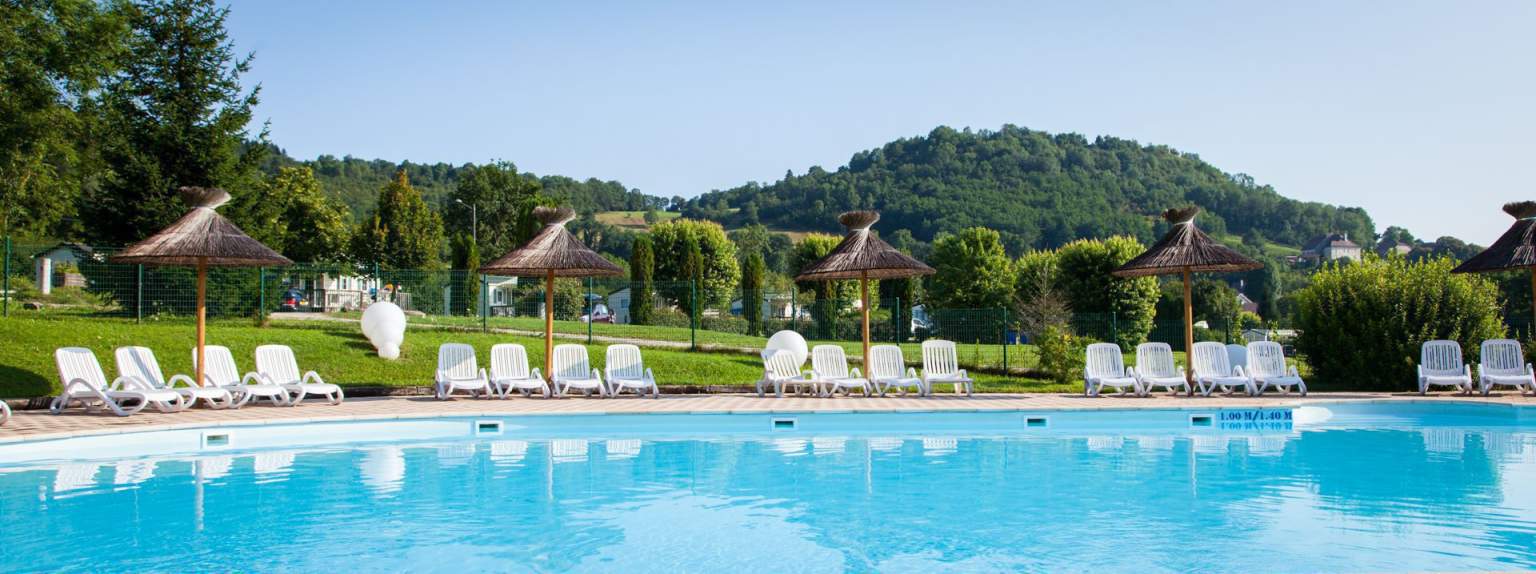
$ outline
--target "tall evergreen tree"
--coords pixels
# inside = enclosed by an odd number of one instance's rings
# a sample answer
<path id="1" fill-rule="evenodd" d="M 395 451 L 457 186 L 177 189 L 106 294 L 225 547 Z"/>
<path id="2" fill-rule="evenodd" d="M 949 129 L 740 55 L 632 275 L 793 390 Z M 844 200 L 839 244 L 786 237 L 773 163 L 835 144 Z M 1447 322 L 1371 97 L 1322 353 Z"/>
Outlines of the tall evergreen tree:
<path id="1" fill-rule="evenodd" d="M 630 323 L 638 325 L 650 324 L 653 319 L 654 309 L 654 257 L 651 239 L 647 236 L 641 235 L 633 239 L 630 267 L 632 281 L 629 314 Z"/>
<path id="2" fill-rule="evenodd" d="M 766 269 L 766 263 L 760 253 L 753 253 L 748 256 L 742 275 L 742 314 L 747 323 L 747 335 L 758 335 L 762 329 L 763 285 Z"/>
<path id="3" fill-rule="evenodd" d="M 451 265 L 454 282 L 451 293 L 452 312 L 475 316 L 480 304 L 480 281 L 478 270 L 481 263 L 478 249 L 470 234 L 461 233 L 456 235 L 451 246 Z"/>
<path id="4" fill-rule="evenodd" d="M 701 283 L 704 276 L 704 259 L 698 238 L 692 234 L 685 234 L 681 242 L 682 252 L 680 263 L 677 268 L 677 280 L 690 283 L 677 290 L 679 308 L 688 313 L 691 318 L 697 318 L 699 304 L 704 297 L 700 291 L 702 287 Z"/>
<path id="5" fill-rule="evenodd" d="M 388 269 L 426 269 L 437 267 L 444 233 L 440 216 L 424 202 L 420 195 L 410 184 L 405 169 L 400 169 L 395 180 L 381 188 L 376 208 L 354 236 L 353 248 L 358 261 L 365 263 L 374 262 Z"/>
<path id="6" fill-rule="evenodd" d="M 106 118 L 101 152 L 109 175 L 99 191 L 85 201 L 82 210 L 93 223 L 85 228 L 99 241 L 122 242 L 134 241 L 167 225 L 185 212 L 175 193 L 182 186 L 223 187 L 238 197 L 255 192 L 260 182 L 259 165 L 267 149 L 265 129 L 256 136 L 257 145 L 250 145 L 249 126 L 260 86 L 244 92 L 239 77 L 250 69 L 251 55 L 237 57 L 224 25 L 229 11 L 210 0 L 145 0 L 132 4 L 128 54 L 119 73 L 107 83 L 104 92 Z M 236 223 L 246 223 L 240 208 L 227 213 Z"/>

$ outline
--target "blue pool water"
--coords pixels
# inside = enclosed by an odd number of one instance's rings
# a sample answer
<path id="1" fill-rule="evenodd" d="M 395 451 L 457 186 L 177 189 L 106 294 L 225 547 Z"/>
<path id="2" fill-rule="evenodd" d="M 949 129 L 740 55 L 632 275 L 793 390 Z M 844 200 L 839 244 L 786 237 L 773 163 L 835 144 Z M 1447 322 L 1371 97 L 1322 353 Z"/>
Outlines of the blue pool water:
<path id="1" fill-rule="evenodd" d="M 1339 404 L 1291 411 L 778 415 L 664 415 L 526 418 L 233 429 L 226 435 L 195 431 L 16 447 L 0 445 L 0 571 L 305 571 L 856 572 L 1133 571 L 1279 572 L 1536 569 L 1536 414 L 1510 407 Z M 120 460 L 95 457 L 136 448 L 156 454 Z M 322 434 L 347 440 L 329 445 Z"/>

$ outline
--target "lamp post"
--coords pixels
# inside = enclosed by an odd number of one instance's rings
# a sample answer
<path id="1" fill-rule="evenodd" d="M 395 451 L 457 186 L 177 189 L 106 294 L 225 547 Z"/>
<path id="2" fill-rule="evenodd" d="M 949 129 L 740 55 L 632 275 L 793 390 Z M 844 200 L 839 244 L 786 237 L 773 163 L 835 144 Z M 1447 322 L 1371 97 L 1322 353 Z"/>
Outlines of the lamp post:
<path id="1" fill-rule="evenodd" d="M 478 229 L 477 218 L 477 205 L 465 202 L 461 199 L 455 198 L 456 203 L 470 207 L 472 211 L 472 242 L 478 250 L 478 240 L 477 233 Z"/>

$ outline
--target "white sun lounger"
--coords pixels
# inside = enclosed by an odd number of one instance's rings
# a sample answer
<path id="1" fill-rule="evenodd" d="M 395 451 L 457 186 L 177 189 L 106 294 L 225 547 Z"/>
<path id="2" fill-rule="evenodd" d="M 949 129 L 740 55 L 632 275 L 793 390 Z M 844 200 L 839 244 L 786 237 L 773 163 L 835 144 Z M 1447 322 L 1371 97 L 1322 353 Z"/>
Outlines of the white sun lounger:
<path id="1" fill-rule="evenodd" d="M 1512 339 L 1495 339 L 1484 341 L 1481 346 L 1481 354 L 1478 372 L 1480 392 L 1484 396 L 1488 395 L 1494 386 L 1505 386 L 1514 387 L 1524 395 L 1528 390 L 1536 394 L 1536 378 L 1530 363 L 1525 362 L 1523 351 L 1519 342 Z"/>
<path id="2" fill-rule="evenodd" d="M 4 400 L 0 400 L 0 425 L 5 424 L 9 419 L 11 415 L 11 410 L 8 404 Z"/>
<path id="3" fill-rule="evenodd" d="M 967 397 L 972 395 L 974 382 L 965 369 L 959 367 L 955 342 L 945 340 L 931 339 L 921 343 L 923 368 L 921 374 L 927 393 L 931 395 L 935 384 L 954 384 L 954 393 L 958 394 L 963 390 Z"/>
<path id="4" fill-rule="evenodd" d="M 55 357 L 62 387 L 61 393 L 51 402 L 50 411 L 54 414 L 59 414 L 66 408 L 78 404 L 90 412 L 105 407 L 119 416 L 127 416 L 138 412 L 147 406 L 153 406 L 159 411 L 168 413 L 184 410 L 186 406 L 185 396 L 173 391 L 148 388 L 143 383 L 128 377 L 119 377 L 109 385 L 97 359 L 89 349 L 77 347 L 66 347 L 56 350 Z M 123 407 L 124 402 L 133 402 L 131 407 Z"/>
<path id="5" fill-rule="evenodd" d="M 563 344 L 555 346 L 551 376 L 558 396 L 564 396 L 573 388 L 582 392 L 584 396 L 590 396 L 594 391 L 600 396 L 605 397 L 609 396 L 609 392 L 599 372 L 590 366 L 588 353 L 585 346 L 577 344 Z"/>
<path id="6" fill-rule="evenodd" d="M 331 405 L 340 405 L 344 399 L 343 390 L 337 385 L 325 383 L 315 371 L 308 371 L 301 374 L 292 349 L 285 345 L 271 344 L 257 347 L 255 351 L 256 369 L 265 382 L 282 386 L 290 393 L 294 405 L 301 404 L 310 394 L 325 397 Z"/>
<path id="7" fill-rule="evenodd" d="M 885 396 L 890 389 L 898 388 L 903 396 L 907 394 L 907 388 L 914 389 L 921 396 L 927 396 L 928 392 L 925 384 L 914 368 L 906 366 L 901 348 L 896 345 L 876 345 L 871 348 L 871 356 L 869 377 L 880 396 Z"/>
<path id="8" fill-rule="evenodd" d="M 525 347 L 519 344 L 504 343 L 493 345 L 491 350 L 489 378 L 492 385 L 505 397 L 515 390 L 527 396 L 534 392 L 539 392 L 547 398 L 551 393 L 550 387 L 543 378 L 542 374 L 537 367 L 530 370 Z"/>
<path id="9" fill-rule="evenodd" d="M 659 398 L 659 387 L 656 382 L 652 370 L 644 367 L 641 351 L 637 346 L 630 344 L 617 344 L 606 347 L 605 378 L 612 395 L 616 397 L 626 389 L 630 389 L 643 398 L 648 391 L 652 398 Z"/>
<path id="10" fill-rule="evenodd" d="M 809 389 L 814 392 L 817 388 L 816 382 L 809 374 L 802 371 L 794 353 L 785 350 L 765 349 L 761 354 L 764 364 L 764 376 L 756 383 L 756 390 L 759 397 L 763 397 L 767 388 L 772 387 L 776 397 L 783 397 L 784 387 L 790 387 L 798 395 Z"/>
<path id="11" fill-rule="evenodd" d="M 861 375 L 857 368 L 849 369 L 845 352 L 840 345 L 817 345 L 812 350 L 813 379 L 821 386 L 823 396 L 834 396 L 840 388 L 846 396 L 851 396 L 853 389 L 860 389 L 866 397 L 872 395 L 872 384 Z"/>
<path id="12" fill-rule="evenodd" d="M 1280 390 L 1282 394 L 1288 393 L 1295 386 L 1303 397 L 1307 394 L 1307 388 L 1294 365 L 1287 366 L 1282 346 L 1278 342 L 1268 341 L 1256 341 L 1248 344 L 1248 362 L 1247 373 L 1252 380 L 1256 395 L 1262 395 L 1270 386 Z"/>
<path id="13" fill-rule="evenodd" d="M 254 400 L 266 399 L 275 406 L 292 406 L 288 391 L 279 385 L 267 383 L 258 373 L 252 372 L 241 374 L 229 349 L 223 346 L 210 345 L 205 347 L 205 357 L 208 363 L 203 372 L 206 382 L 210 385 L 228 390 L 234 397 L 236 406 L 242 406 Z M 197 350 L 193 348 L 192 353 L 195 367 Z"/>
<path id="14" fill-rule="evenodd" d="M 235 406 L 234 396 L 228 390 L 217 386 L 203 386 L 193 381 L 191 377 L 181 374 L 172 375 L 168 381 L 165 377 L 152 350 L 141 346 L 126 346 L 117 348 L 114 353 L 115 361 L 119 375 L 134 378 L 146 384 L 149 388 L 171 390 L 179 393 L 187 398 L 186 407 L 191 408 L 201 399 L 209 408 L 220 409 Z"/>
<path id="15" fill-rule="evenodd" d="M 1418 369 L 1418 390 L 1420 395 L 1424 395 L 1434 386 L 1450 386 L 1466 394 L 1472 393 L 1474 388 L 1470 366 L 1464 362 L 1459 343 L 1453 340 L 1433 340 L 1424 342 L 1421 348 L 1421 359 Z"/>
<path id="16" fill-rule="evenodd" d="M 448 400 L 453 393 L 460 391 L 467 392 L 471 397 L 490 398 L 495 395 L 486 372 L 478 366 L 474 348 L 470 345 L 458 343 L 442 343 L 439 348 L 437 368 L 434 379 L 434 394 L 440 400 Z"/>
<path id="17" fill-rule="evenodd" d="M 1256 391 L 1252 381 L 1244 371 L 1243 367 L 1231 365 L 1229 348 L 1217 342 L 1196 342 L 1190 361 L 1196 385 L 1202 396 L 1208 396 L 1218 389 L 1229 395 L 1240 388 L 1248 395 L 1254 395 Z"/>
<path id="18" fill-rule="evenodd" d="M 1156 387 L 1164 387 L 1168 392 L 1176 394 L 1181 390 L 1187 394 L 1192 394 L 1184 368 L 1176 366 L 1171 348 L 1167 343 L 1150 342 L 1138 345 L 1136 365 L 1133 372 L 1144 392 L 1149 394 L 1155 391 Z"/>
<path id="19" fill-rule="evenodd" d="M 1238 368 L 1247 369 L 1248 358 L 1246 345 L 1234 344 L 1225 344 L 1229 365 L 1234 368 Z"/>
<path id="20" fill-rule="evenodd" d="M 1128 386 L 1136 396 L 1144 396 L 1145 392 L 1138 381 L 1133 370 L 1125 367 L 1123 355 L 1117 344 L 1111 343 L 1095 343 L 1088 346 L 1085 352 L 1084 389 L 1085 396 L 1098 397 L 1105 386 L 1117 388 L 1119 394 L 1124 395 Z"/>

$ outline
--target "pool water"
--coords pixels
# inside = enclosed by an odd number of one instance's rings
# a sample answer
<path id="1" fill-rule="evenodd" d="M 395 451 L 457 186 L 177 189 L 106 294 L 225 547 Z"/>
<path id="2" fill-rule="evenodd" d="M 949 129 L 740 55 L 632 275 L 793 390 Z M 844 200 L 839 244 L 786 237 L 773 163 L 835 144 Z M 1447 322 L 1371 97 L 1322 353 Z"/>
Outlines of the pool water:
<path id="1" fill-rule="evenodd" d="M 775 430 L 766 415 L 505 418 L 499 435 L 442 439 L 376 440 L 280 449 L 230 450 L 126 459 L 64 460 L 10 464 L 0 448 L 0 571 L 305 571 L 854 572 L 1137 571 L 1279 572 L 1536 569 L 1536 414 L 1512 407 L 1343 404 L 1297 410 L 1294 423 L 1224 426 L 1225 415 L 1198 421 L 1188 413 L 916 414 L 797 415 Z"/>

